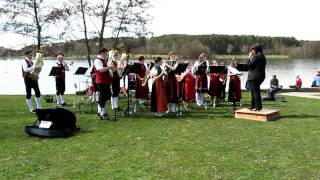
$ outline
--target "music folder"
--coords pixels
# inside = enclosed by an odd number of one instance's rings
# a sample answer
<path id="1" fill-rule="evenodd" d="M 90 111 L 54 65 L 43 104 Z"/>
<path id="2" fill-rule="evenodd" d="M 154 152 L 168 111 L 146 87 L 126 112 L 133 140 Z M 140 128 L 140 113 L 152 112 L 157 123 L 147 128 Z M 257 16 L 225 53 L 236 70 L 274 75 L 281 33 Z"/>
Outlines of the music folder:
<path id="1" fill-rule="evenodd" d="M 236 69 L 240 71 L 248 71 L 249 69 L 247 64 L 237 64 L 237 65 Z"/>
<path id="2" fill-rule="evenodd" d="M 61 68 L 57 66 L 56 66 L 52 67 L 52 69 L 50 71 L 49 76 L 57 76 L 60 72 Z"/>
<path id="3" fill-rule="evenodd" d="M 211 75 L 213 73 L 222 73 L 226 74 L 227 72 L 227 68 L 224 66 L 211 66 L 209 67 Z"/>
<path id="4" fill-rule="evenodd" d="M 83 75 L 87 72 L 88 68 L 84 67 L 80 67 L 76 70 L 75 75 Z"/>

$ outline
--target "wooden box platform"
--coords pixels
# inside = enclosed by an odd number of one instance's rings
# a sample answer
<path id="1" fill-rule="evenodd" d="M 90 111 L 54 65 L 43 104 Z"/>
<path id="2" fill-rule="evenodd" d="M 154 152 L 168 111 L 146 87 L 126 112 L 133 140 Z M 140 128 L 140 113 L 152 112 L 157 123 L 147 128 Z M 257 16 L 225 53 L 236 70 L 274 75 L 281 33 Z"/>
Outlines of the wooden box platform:
<path id="1" fill-rule="evenodd" d="M 274 120 L 280 117 L 280 115 L 279 110 L 271 109 L 263 109 L 260 111 L 251 111 L 247 108 L 243 108 L 245 109 L 242 109 L 235 111 L 235 118 L 246 119 L 250 120 L 263 121 L 269 121 Z"/>

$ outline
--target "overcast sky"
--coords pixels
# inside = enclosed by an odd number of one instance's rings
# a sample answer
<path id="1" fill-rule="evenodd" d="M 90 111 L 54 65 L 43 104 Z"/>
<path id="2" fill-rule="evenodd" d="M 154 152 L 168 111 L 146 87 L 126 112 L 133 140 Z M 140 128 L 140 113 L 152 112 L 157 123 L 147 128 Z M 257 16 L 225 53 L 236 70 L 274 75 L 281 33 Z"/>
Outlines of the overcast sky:
<path id="1" fill-rule="evenodd" d="M 275 36 L 284 36 L 295 37 L 300 40 L 320 40 L 320 25 L 319 21 L 320 13 L 320 1 L 318 0 L 238 0 L 198 0 L 194 1 L 188 0 L 153 0 L 154 7 L 150 10 L 150 14 L 154 17 L 150 28 L 156 36 L 164 34 L 223 34 L 252 35 Z M 9 34 L 11 35 L 0 33 L 0 46 L 3 46 L 12 48 L 24 45 L 31 42 L 20 36 L 13 34 Z"/>

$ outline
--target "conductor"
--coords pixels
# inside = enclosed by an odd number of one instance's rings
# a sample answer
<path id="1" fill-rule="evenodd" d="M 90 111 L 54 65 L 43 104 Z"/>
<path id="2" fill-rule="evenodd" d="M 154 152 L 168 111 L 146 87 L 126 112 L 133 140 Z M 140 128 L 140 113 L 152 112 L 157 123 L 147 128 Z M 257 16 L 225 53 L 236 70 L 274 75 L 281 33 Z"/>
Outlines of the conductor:
<path id="1" fill-rule="evenodd" d="M 250 53 L 249 54 L 249 59 L 247 63 L 249 69 L 248 78 L 248 83 L 251 95 L 251 105 L 249 108 L 250 110 L 259 111 L 262 109 L 260 86 L 264 80 L 265 78 L 265 74 L 266 58 L 264 54 L 263 53 L 262 46 L 259 44 L 255 44 L 251 49 Z"/>

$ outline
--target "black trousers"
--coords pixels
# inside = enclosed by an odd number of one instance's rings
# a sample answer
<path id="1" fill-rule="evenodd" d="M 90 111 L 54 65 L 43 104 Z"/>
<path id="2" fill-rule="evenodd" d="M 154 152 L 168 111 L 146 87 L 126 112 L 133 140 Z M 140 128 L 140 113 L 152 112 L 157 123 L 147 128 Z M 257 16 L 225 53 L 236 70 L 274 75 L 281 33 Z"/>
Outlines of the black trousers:
<path id="1" fill-rule="evenodd" d="M 263 81 L 259 80 L 248 80 L 249 87 L 251 95 L 251 105 L 250 107 L 251 109 L 256 108 L 257 110 L 261 110 L 262 108 L 261 95 L 260 86 Z"/>
<path id="2" fill-rule="evenodd" d="M 56 95 L 64 95 L 65 89 L 65 79 L 57 79 L 56 77 Z"/>
<path id="3" fill-rule="evenodd" d="M 37 97 L 40 97 L 41 95 L 38 84 L 38 80 L 33 80 L 30 78 L 24 78 L 25 85 L 26 89 L 26 99 L 30 99 L 31 97 L 31 90 L 33 89 L 35 93 L 36 98 Z"/>
<path id="4" fill-rule="evenodd" d="M 105 106 L 106 101 L 110 99 L 111 95 L 110 85 L 106 84 L 97 84 L 97 88 L 100 94 L 99 95 L 99 102 L 98 102 L 101 108 L 104 108 Z"/>

